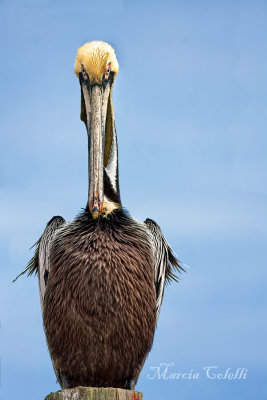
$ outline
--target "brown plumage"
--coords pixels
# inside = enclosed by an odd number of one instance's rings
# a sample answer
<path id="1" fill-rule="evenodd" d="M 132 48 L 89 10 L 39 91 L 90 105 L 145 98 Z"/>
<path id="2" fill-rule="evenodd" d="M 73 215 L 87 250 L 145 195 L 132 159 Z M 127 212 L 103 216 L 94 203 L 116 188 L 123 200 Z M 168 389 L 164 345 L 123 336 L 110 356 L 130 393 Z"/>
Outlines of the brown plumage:
<path id="1" fill-rule="evenodd" d="M 153 255 L 148 233 L 142 226 L 119 210 L 106 217 L 93 220 L 87 212 L 72 223 L 63 227 L 50 249 L 50 265 L 49 284 L 45 295 L 44 310 L 44 324 L 48 346 L 55 368 L 61 371 L 71 387 L 82 385 L 87 386 L 104 386 L 127 387 L 129 378 L 136 381 L 145 358 L 152 345 L 156 321 L 156 294 L 154 282 Z"/>
<path id="2" fill-rule="evenodd" d="M 163 297 L 166 282 L 177 278 L 174 272 L 182 269 L 157 224 L 148 218 L 143 224 L 135 220 L 124 210 L 121 204 L 118 177 L 118 163 L 117 140 L 111 94 L 115 75 L 119 71 L 114 49 L 102 42 L 92 42 L 82 47 L 78 52 L 74 71 L 79 77 L 81 88 L 81 118 L 86 125 L 89 143 L 89 188 L 87 206 L 82 214 L 67 224 L 62 217 L 52 217 L 38 242 L 35 254 L 25 271 L 29 273 L 38 272 L 40 296 L 44 326 L 49 350 L 57 378 L 62 388 L 81 386 L 107 386 L 133 389 L 147 355 L 152 345 L 155 328 Z"/>

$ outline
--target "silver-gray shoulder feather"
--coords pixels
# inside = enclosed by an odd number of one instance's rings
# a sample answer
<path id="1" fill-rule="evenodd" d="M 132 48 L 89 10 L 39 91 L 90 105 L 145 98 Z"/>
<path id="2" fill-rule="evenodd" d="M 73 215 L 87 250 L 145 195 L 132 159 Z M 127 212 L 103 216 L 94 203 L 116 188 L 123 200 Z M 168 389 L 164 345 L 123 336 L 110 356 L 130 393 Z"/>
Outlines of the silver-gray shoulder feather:
<path id="1" fill-rule="evenodd" d="M 43 313 L 43 305 L 45 292 L 47 285 L 49 277 L 50 267 L 49 258 L 50 254 L 50 245 L 52 241 L 55 236 L 56 231 L 65 224 L 65 220 L 61 217 L 57 216 L 52 218 L 48 223 L 45 229 L 43 234 L 40 239 L 38 248 L 36 252 L 38 251 L 38 272 L 39 288 L 41 307 Z"/>
<path id="2" fill-rule="evenodd" d="M 163 298 L 165 284 L 173 280 L 178 281 L 178 277 L 175 272 L 180 272 L 185 270 L 179 265 L 179 260 L 175 257 L 171 248 L 162 233 L 160 228 L 156 222 L 150 219 L 146 219 L 144 222 L 148 228 L 151 234 L 153 246 L 154 258 L 154 271 L 156 294 L 156 304 L 157 318 L 158 318 Z"/>
<path id="3" fill-rule="evenodd" d="M 27 272 L 28 276 L 34 273 L 38 274 L 39 286 L 40 299 L 42 312 L 43 314 L 43 306 L 44 296 L 49 277 L 50 266 L 49 263 L 49 250 L 51 242 L 53 239 L 57 230 L 65 224 L 65 220 L 59 216 L 55 216 L 48 222 L 46 227 L 41 237 L 32 247 L 36 246 L 35 254 L 29 262 L 26 268 L 16 279 L 23 274 Z"/>

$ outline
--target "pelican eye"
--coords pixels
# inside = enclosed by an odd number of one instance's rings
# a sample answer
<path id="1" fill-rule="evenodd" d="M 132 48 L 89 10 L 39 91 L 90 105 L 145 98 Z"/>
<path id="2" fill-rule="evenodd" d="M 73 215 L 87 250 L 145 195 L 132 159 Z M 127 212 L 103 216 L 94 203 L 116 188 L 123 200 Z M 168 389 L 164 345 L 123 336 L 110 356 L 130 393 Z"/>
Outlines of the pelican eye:
<path id="1" fill-rule="evenodd" d="M 106 67 L 105 72 L 105 79 L 108 79 L 111 71 L 110 66 L 110 65 L 109 63 Z"/>
<path id="2" fill-rule="evenodd" d="M 82 70 L 81 71 L 84 78 L 87 79 L 88 77 L 88 75 L 84 67 L 85 66 L 82 66 Z"/>

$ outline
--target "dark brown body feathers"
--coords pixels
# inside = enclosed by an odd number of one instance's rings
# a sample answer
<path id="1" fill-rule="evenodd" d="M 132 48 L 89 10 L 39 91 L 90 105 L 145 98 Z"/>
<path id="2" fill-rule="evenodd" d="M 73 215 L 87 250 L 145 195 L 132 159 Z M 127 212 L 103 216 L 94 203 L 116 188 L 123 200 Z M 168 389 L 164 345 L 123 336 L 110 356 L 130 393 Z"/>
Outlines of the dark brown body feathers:
<path id="1" fill-rule="evenodd" d="M 47 341 L 54 367 L 64 375 L 70 387 L 79 386 L 102 386 L 125 387 L 129 379 L 136 381 L 144 361 L 152 345 L 156 321 L 156 293 L 154 281 L 153 255 L 149 233 L 141 224 L 126 215 L 121 210 L 95 220 L 86 212 L 71 223 L 65 225 L 58 231 L 50 247 L 50 273 L 44 301 L 44 324 Z"/>

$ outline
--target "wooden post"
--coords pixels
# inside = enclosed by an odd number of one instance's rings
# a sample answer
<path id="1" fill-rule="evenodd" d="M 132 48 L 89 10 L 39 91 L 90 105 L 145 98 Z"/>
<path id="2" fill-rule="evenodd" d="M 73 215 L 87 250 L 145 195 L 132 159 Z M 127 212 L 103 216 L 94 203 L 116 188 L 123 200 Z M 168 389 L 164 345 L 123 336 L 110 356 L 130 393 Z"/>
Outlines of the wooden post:
<path id="1" fill-rule="evenodd" d="M 70 389 L 65 389 L 51 394 L 46 396 L 45 400 L 143 400 L 143 396 L 141 392 L 136 392 L 132 390 L 128 390 L 117 388 L 107 388 L 85 387 L 78 387 Z"/>

